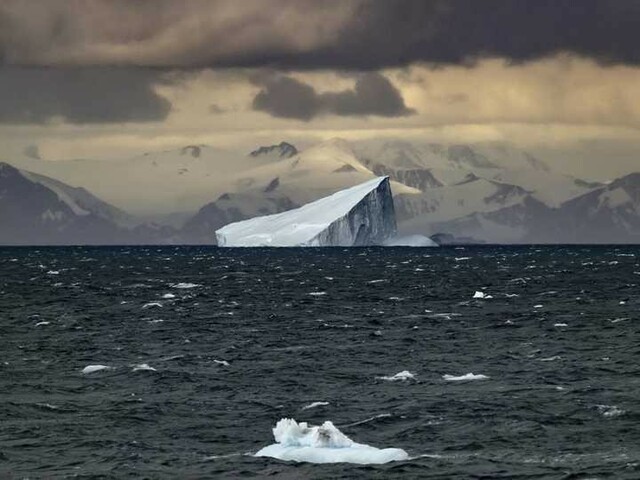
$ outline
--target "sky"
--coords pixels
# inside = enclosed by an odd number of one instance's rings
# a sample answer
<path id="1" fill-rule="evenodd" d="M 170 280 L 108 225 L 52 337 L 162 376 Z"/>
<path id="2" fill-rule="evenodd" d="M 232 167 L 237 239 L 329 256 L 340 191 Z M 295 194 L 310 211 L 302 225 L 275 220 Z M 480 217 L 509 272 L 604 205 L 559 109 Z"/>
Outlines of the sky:
<path id="1" fill-rule="evenodd" d="M 122 158 L 144 152 L 198 143 L 249 151 L 257 146 L 286 140 L 302 147 L 333 136 L 349 139 L 387 138 L 449 143 L 508 142 L 533 152 L 562 171 L 596 179 L 608 179 L 640 168 L 640 2 L 636 0 L 71 0 L 1 0 L 0 11 L 0 158 L 23 155 L 50 160 L 77 158 Z"/>

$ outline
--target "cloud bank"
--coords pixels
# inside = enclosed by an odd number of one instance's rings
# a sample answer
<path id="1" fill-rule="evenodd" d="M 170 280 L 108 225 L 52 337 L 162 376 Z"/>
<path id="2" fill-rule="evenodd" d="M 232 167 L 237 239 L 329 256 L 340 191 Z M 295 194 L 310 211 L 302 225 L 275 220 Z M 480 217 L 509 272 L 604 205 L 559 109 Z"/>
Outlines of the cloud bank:
<path id="1" fill-rule="evenodd" d="M 52 0 L 38 2 L 37 9 L 29 0 L 4 0 L 0 5 L 0 57 L 3 64 L 50 66 L 87 65 L 121 65 L 167 67 L 274 67 L 297 70 L 326 68 L 356 70 L 372 70 L 421 62 L 441 64 L 465 64 L 483 57 L 498 57 L 520 62 L 565 52 L 613 63 L 640 64 L 640 2 L 633 0 L 348 0 Z"/>

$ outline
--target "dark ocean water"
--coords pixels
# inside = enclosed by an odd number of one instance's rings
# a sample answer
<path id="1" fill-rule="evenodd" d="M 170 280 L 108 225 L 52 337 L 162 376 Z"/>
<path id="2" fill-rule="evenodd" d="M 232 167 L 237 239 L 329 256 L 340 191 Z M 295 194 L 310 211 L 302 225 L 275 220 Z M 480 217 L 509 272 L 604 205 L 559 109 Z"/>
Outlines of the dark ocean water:
<path id="1" fill-rule="evenodd" d="M 0 478 L 359 478 L 640 478 L 640 247 L 478 247 L 427 249 L 231 249 L 172 247 L 76 248 L 0 248 Z M 380 447 L 403 447 L 413 459 L 379 466 L 297 464 L 250 456 L 273 441 L 271 428 L 283 416 L 317 424 L 329 419 L 356 441 Z M 443 376 L 471 373 L 486 375 L 489 379 L 465 382 L 444 381 Z M 408 370 L 416 379 L 391 382 L 379 378 Z M 84 366 L 100 363 L 114 368 L 83 375 Z M 472 299 L 475 291 L 483 290 L 494 298 Z M 313 402 L 330 402 L 317 408 L 302 409 Z M 140 363 L 157 369 L 132 371 Z"/>

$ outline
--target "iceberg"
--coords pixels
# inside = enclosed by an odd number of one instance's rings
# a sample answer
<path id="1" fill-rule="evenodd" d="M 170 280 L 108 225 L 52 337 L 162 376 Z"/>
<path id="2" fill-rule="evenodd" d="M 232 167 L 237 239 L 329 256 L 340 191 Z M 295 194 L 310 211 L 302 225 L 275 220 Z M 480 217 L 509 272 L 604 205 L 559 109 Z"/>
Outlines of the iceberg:
<path id="1" fill-rule="evenodd" d="M 357 246 L 380 245 L 397 233 L 394 205 L 389 181 L 389 177 L 379 177 L 353 187 L 339 191 L 331 195 L 286 212 L 254 218 L 226 225 L 215 232 L 218 245 L 222 247 L 286 247 Z"/>
<path id="2" fill-rule="evenodd" d="M 254 455 L 258 457 L 269 457 L 287 461 L 317 463 L 344 463 L 367 464 L 381 464 L 393 461 L 400 461 L 409 459 L 407 452 L 398 448 L 389 448 L 381 449 L 364 444 L 360 444 L 353 441 L 345 435 L 329 421 L 324 422 L 321 426 L 310 426 L 305 422 L 298 423 L 293 419 L 284 418 L 279 421 L 273 431 L 276 443 L 263 448 Z"/>

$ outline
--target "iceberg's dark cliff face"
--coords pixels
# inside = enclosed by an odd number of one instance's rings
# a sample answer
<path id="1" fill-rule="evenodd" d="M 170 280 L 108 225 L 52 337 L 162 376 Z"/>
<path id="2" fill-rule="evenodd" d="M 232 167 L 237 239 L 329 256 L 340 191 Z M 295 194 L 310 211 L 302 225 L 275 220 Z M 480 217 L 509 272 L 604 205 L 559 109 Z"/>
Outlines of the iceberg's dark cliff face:
<path id="1" fill-rule="evenodd" d="M 230 224 L 216 231 L 218 245 L 227 247 L 290 246 L 354 246 L 381 245 L 389 238 L 395 235 L 397 229 L 392 195 L 388 177 L 380 177 L 305 205 L 299 208 L 278 214 L 255 218 Z"/>

